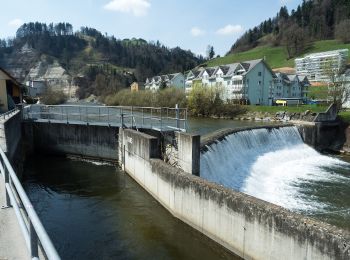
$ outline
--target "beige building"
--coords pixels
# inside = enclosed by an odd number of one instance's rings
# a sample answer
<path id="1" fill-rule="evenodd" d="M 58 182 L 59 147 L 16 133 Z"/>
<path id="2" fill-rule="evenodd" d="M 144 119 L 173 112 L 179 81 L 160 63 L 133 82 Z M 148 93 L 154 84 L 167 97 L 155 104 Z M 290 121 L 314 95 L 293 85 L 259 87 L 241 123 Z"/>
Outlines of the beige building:
<path id="1" fill-rule="evenodd" d="M 14 109 L 16 105 L 17 104 L 22 102 L 22 96 L 21 89 L 20 85 L 15 78 L 14 78 L 7 72 L 4 69 L 0 68 L 0 113 L 1 113 Z"/>
<path id="2" fill-rule="evenodd" d="M 143 87 L 143 83 L 135 82 L 134 82 L 129 86 L 131 87 L 131 91 L 134 92 L 136 92 L 144 89 Z"/>

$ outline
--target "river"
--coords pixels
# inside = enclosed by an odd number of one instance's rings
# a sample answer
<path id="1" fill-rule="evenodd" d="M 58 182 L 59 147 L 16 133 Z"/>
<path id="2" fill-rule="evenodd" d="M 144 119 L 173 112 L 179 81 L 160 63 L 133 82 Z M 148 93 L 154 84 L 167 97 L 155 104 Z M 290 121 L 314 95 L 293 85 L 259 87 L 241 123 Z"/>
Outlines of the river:
<path id="1" fill-rule="evenodd" d="M 233 255 L 201 234 L 175 218 L 168 212 L 144 190 L 127 175 L 114 166 L 105 164 L 82 161 L 60 157 L 40 156 L 30 158 L 26 161 L 23 184 L 39 216 L 63 259 L 236 259 Z M 333 168 L 322 167 L 325 171 L 336 176 L 343 174 L 343 182 L 329 182 L 314 179 L 300 182 L 298 188 L 303 196 L 317 197 L 321 208 L 325 210 L 324 201 L 332 205 L 338 205 L 343 208 L 350 205 L 350 180 L 347 172 L 334 172 Z M 238 127 L 262 124 L 257 122 L 214 119 L 190 119 L 189 124 L 190 131 L 205 134 L 226 127 Z M 323 215 L 315 216 L 331 223 L 347 228 L 347 215 L 338 214 L 336 219 L 330 215 Z M 268 175 L 269 181 L 273 180 L 276 176 Z M 261 188 L 255 195 L 261 198 Z M 242 192 L 250 193 L 248 188 Z M 282 194 L 274 193 L 276 197 Z M 293 184 L 294 179 L 288 184 Z"/>
<path id="2" fill-rule="evenodd" d="M 175 218 L 144 190 L 128 176 L 112 165 L 107 165 L 58 157 L 39 156 L 29 158 L 25 166 L 24 179 L 24 187 L 37 212 L 62 259 L 221 259 L 235 259 L 235 257 L 220 246 L 185 224 Z"/>

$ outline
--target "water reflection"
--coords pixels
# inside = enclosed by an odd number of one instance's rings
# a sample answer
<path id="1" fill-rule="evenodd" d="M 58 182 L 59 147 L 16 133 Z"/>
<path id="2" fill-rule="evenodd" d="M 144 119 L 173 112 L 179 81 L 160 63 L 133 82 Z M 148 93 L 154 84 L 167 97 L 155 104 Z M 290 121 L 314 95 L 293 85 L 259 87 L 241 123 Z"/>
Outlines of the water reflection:
<path id="1" fill-rule="evenodd" d="M 86 162 L 76 161 L 58 157 L 35 157 L 28 160 L 25 167 L 25 173 L 24 186 L 32 202 L 49 234 L 63 259 L 236 259 L 231 254 L 202 235 L 173 217 L 136 183 L 113 166 L 105 165 L 96 165 Z"/>

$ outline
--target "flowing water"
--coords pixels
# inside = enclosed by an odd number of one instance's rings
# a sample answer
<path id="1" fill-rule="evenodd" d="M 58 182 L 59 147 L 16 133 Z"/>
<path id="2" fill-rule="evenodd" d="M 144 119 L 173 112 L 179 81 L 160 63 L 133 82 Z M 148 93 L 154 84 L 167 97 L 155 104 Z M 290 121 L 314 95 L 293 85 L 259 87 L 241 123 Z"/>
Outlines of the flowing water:
<path id="1" fill-rule="evenodd" d="M 210 146 L 209 150 L 201 155 L 201 176 L 206 179 L 243 192 L 256 197 L 284 207 L 294 211 L 309 215 L 350 230 L 350 163 L 335 157 L 323 155 L 302 142 L 302 140 L 296 127 L 286 127 L 272 130 L 260 129 L 235 133 L 229 136 L 224 140 Z"/>
<path id="2" fill-rule="evenodd" d="M 234 256 L 210 240 L 180 221 L 171 216 L 168 212 L 133 180 L 113 166 L 85 161 L 79 161 L 58 157 L 41 156 L 28 159 L 25 168 L 23 185 L 37 212 L 62 259 L 183 259 L 236 259 Z"/>

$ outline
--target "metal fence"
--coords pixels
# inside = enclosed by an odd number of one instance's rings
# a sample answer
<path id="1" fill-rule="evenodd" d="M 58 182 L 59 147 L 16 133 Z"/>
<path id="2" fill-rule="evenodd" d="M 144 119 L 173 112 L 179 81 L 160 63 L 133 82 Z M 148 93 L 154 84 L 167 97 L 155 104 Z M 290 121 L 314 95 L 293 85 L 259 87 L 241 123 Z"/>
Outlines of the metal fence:
<path id="1" fill-rule="evenodd" d="M 95 106 L 73 105 L 59 105 L 55 106 L 45 105 L 30 105 L 23 108 L 23 119 L 41 122 L 66 123 L 71 124 L 81 124 L 100 125 L 117 126 L 131 128 L 144 128 L 155 129 L 161 131 L 171 130 L 186 131 L 187 129 L 187 109 L 175 107 L 176 108 L 162 107 L 145 107 L 123 106 Z"/>
<path id="2" fill-rule="evenodd" d="M 0 114 L 0 121 L 1 119 L 5 120 L 7 118 L 11 117 L 14 113 L 18 111 L 19 110 L 16 106 L 16 108 L 8 111 L 4 113 Z"/>
<path id="3" fill-rule="evenodd" d="M 2 149 L 0 147 L 0 170 L 4 180 L 5 185 L 6 201 L 4 208 L 13 207 L 20 227 L 32 259 L 39 259 L 39 245 L 42 249 L 42 253 L 49 259 L 60 259 L 58 254 L 35 211 L 10 163 Z"/>

